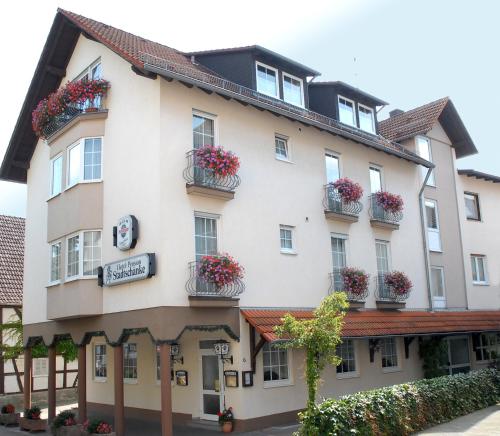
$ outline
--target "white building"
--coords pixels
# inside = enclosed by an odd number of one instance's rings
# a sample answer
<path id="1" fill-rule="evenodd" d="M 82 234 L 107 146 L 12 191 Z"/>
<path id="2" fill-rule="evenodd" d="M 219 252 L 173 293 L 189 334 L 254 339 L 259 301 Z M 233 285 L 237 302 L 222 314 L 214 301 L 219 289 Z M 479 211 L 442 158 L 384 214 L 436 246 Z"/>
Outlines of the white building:
<path id="1" fill-rule="evenodd" d="M 422 364 L 418 356 L 418 338 L 436 334 L 448 342 L 450 357 L 447 368 L 452 373 L 485 365 L 488 359 L 477 360 L 471 335 L 500 329 L 500 312 L 487 299 L 471 306 L 462 253 L 462 200 L 456 185 L 456 158 L 477 152 L 450 100 L 442 100 L 378 123 L 376 112 L 386 102 L 341 82 L 309 82 L 319 72 L 258 46 L 194 53 L 183 53 L 61 9 L 56 16 L 3 163 L 0 178 L 28 184 L 24 286 L 25 346 L 44 340 L 52 351 L 58 338 L 70 336 L 79 347 L 79 418 L 84 419 L 88 407 L 114 413 L 117 434 L 124 433 L 124 415 L 161 418 L 163 434 L 170 434 L 172 420 L 214 419 L 225 404 L 234 408 L 237 428 L 248 429 L 293 420 L 306 401 L 302 350 L 276 350 L 273 328 L 289 310 L 307 317 L 328 293 L 339 290 L 338 271 L 347 266 L 359 267 L 371 275 L 367 298 L 354 298 L 345 324 L 341 366 L 324 370 L 321 396 L 336 395 L 422 378 Z M 109 80 L 111 88 L 95 112 L 84 105 L 60 117 L 45 130 L 45 139 L 37 138 L 31 128 L 31 113 L 41 99 L 64 84 L 84 78 Z M 229 253 L 245 268 L 244 277 L 229 286 L 217 287 L 201 278 L 195 265 L 207 256 Z M 236 154 L 242 163 L 236 177 L 219 178 L 199 167 L 192 152 L 205 144 L 222 146 Z M 359 203 L 346 205 L 325 185 L 345 176 L 361 185 L 365 193 Z M 380 190 L 402 196 L 405 215 L 385 213 L 370 196 Z M 414 284 L 409 295 L 396 296 L 386 287 L 384 277 L 393 270 L 403 271 Z M 120 250 L 113 242 L 125 225 L 124 237 L 132 236 L 134 248 Z M 225 340 L 230 346 L 225 361 L 215 354 L 214 347 Z M 136 280 L 113 285 L 132 264 Z M 49 384 L 49 415 L 55 412 L 54 388 Z M 104 265 L 103 286 L 99 286 L 98 269 Z M 30 374 L 30 359 L 26 359 L 26 374 Z M 55 367 L 50 354 L 49 372 Z M 171 361 L 168 354 L 180 351 Z"/>

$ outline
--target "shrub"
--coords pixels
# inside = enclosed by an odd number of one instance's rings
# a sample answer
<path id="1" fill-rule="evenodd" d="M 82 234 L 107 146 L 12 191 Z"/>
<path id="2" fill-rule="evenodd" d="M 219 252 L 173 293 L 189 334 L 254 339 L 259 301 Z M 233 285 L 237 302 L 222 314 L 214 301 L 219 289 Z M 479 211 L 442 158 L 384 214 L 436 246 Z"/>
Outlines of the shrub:
<path id="1" fill-rule="evenodd" d="M 348 178 L 340 178 L 334 182 L 329 184 L 335 188 L 344 202 L 349 203 L 357 201 L 361 198 L 363 194 L 363 190 L 360 184 L 352 181 Z"/>
<path id="2" fill-rule="evenodd" d="M 2 405 L 1 412 L 3 414 L 10 414 L 15 413 L 15 407 L 13 404 L 9 403 L 3 406 Z"/>
<path id="3" fill-rule="evenodd" d="M 37 420 L 40 419 L 41 411 L 41 409 L 37 406 L 32 406 L 31 408 L 27 409 L 25 409 L 24 416 L 25 418 L 33 420 Z"/>
<path id="4" fill-rule="evenodd" d="M 404 436 L 453 419 L 494 404 L 500 400 L 500 373 L 493 369 L 483 369 L 469 373 L 426 379 L 345 396 L 339 399 L 328 399 L 311 410 L 298 414 L 302 423 L 300 434 L 310 436 L 323 435 L 333 436 L 351 434 L 367 436 L 375 435 Z"/>
<path id="5" fill-rule="evenodd" d="M 73 426 L 77 424 L 75 417 L 75 413 L 74 413 L 70 410 L 67 410 L 60 412 L 56 417 L 52 423 L 53 430 L 64 426 Z"/>

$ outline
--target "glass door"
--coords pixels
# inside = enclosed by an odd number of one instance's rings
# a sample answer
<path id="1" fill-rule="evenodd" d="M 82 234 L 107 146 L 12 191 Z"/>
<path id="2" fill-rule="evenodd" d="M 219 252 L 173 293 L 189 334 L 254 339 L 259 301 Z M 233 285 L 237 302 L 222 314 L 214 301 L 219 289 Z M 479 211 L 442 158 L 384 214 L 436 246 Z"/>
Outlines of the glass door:
<path id="1" fill-rule="evenodd" d="M 216 354 L 215 356 L 213 349 L 202 349 L 200 352 L 202 380 L 201 404 L 202 410 L 201 418 L 209 420 L 218 420 L 218 412 L 222 411 L 223 405 L 223 384 L 221 383 L 222 377 L 222 367 L 220 359 Z"/>
<path id="2" fill-rule="evenodd" d="M 461 373 L 466 373 L 470 371 L 469 341 L 467 336 L 459 336 L 457 337 L 451 337 L 447 338 L 448 346 L 448 363 L 447 367 L 450 375 Z"/>

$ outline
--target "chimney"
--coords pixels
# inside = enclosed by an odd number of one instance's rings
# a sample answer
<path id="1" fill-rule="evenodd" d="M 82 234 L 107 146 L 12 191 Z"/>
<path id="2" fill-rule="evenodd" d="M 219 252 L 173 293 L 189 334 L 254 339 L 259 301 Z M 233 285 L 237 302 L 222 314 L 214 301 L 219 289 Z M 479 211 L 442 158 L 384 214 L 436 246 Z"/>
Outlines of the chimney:
<path id="1" fill-rule="evenodd" d="M 390 119 L 391 118 L 404 113 L 404 111 L 400 109 L 395 109 L 389 112 Z"/>

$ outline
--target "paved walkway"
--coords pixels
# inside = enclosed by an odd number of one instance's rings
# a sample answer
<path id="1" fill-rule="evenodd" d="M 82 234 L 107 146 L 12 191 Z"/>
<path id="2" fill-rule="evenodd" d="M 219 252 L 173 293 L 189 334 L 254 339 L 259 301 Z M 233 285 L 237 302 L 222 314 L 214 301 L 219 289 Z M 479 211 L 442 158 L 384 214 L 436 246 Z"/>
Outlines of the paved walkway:
<path id="1" fill-rule="evenodd" d="M 447 423 L 439 425 L 418 434 L 420 435 L 451 436 L 465 435 L 472 436 L 489 436 L 500 435 L 500 404 L 498 404 L 456 419 Z"/>

